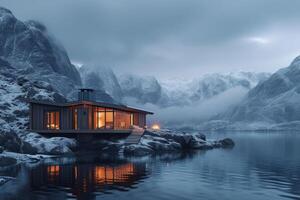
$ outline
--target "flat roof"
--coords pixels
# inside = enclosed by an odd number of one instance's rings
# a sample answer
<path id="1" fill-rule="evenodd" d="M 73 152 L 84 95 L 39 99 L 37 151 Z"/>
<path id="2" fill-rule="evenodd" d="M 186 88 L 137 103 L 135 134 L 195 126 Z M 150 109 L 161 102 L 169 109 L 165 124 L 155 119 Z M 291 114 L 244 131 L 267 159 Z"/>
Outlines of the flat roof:
<path id="1" fill-rule="evenodd" d="M 47 101 L 28 100 L 29 103 L 37 104 L 55 106 L 62 107 L 66 107 L 80 105 L 92 105 L 102 107 L 115 109 L 125 111 L 132 112 L 136 112 L 148 114 L 153 114 L 155 113 L 151 112 L 137 108 L 126 106 L 128 105 L 119 104 L 115 104 L 103 102 L 89 101 L 78 101 L 62 103 L 55 103 Z"/>

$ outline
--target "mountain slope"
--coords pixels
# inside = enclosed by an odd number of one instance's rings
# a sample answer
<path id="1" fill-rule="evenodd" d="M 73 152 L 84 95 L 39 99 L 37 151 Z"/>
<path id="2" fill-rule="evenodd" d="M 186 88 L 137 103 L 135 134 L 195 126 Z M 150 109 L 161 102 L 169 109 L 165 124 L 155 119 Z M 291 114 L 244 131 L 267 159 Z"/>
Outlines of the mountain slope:
<path id="1" fill-rule="evenodd" d="M 71 63 L 65 50 L 54 38 L 50 36 L 45 26 L 38 22 L 32 21 L 23 22 L 15 18 L 15 17 L 9 10 L 0 7 L 0 57 L 12 65 L 16 70 L 20 71 L 30 79 L 35 80 L 43 80 L 49 83 L 62 94 L 67 94 L 74 89 L 74 85 L 80 85 L 81 83 L 80 75 L 76 69 Z"/>
<path id="2" fill-rule="evenodd" d="M 235 88 L 240 87 L 246 90 L 249 90 L 255 86 L 261 81 L 265 80 L 269 77 L 268 73 L 237 72 L 239 73 L 220 74 L 216 73 L 212 74 L 207 74 L 198 78 L 191 80 L 172 80 L 162 82 L 163 91 L 171 102 L 172 101 L 171 105 L 183 105 L 192 104 L 196 102 L 203 101 L 213 98 L 227 91 Z"/>
<path id="3" fill-rule="evenodd" d="M 162 108 L 171 107 L 179 107 L 188 106 L 214 98 L 221 94 L 231 90 L 242 91 L 242 93 L 249 90 L 254 87 L 257 83 L 266 79 L 269 77 L 269 73 L 261 73 L 243 72 L 223 74 L 209 74 L 190 80 L 177 79 L 163 80 L 158 80 L 154 77 L 150 76 L 142 76 L 131 74 L 124 74 L 117 77 L 112 69 L 93 65 L 87 65 L 80 68 L 79 70 L 85 87 L 90 87 L 97 90 L 101 90 L 113 97 L 116 101 L 136 106 L 142 106 L 146 104 L 151 104 Z"/>
<path id="4" fill-rule="evenodd" d="M 144 77 L 130 74 L 128 75 L 123 75 L 119 77 L 119 81 L 122 88 L 123 93 L 124 97 L 132 98 L 136 99 L 138 103 L 144 104 L 149 103 L 155 104 L 159 104 L 159 100 L 161 99 L 162 93 L 162 89 L 160 84 L 156 78 L 155 77 L 147 76 Z"/>
<path id="5" fill-rule="evenodd" d="M 86 65 L 81 67 L 80 66 L 79 70 L 82 80 L 84 86 L 95 90 L 97 94 L 96 97 L 98 101 L 111 102 L 120 102 L 123 96 L 122 90 L 120 86 L 119 82 L 116 76 L 113 71 L 109 68 L 95 65 Z"/>
<path id="6" fill-rule="evenodd" d="M 228 120 L 232 123 L 237 122 L 243 122 L 252 123 L 256 122 L 265 123 L 270 125 L 300 121 L 300 55 L 291 63 L 289 67 L 281 69 L 275 73 L 268 79 L 266 81 L 262 82 L 252 89 L 240 104 L 233 109 L 225 113 L 221 118 L 227 120 Z"/>
<path id="7" fill-rule="evenodd" d="M 5 150 L 23 153 L 46 153 L 55 154 L 72 152 L 69 147 L 76 145 L 74 140 L 66 138 L 47 139 L 35 133 L 31 133 L 27 130 L 29 119 L 28 117 L 29 111 L 28 99 L 45 100 L 55 102 L 64 102 L 81 84 L 81 80 L 78 72 L 75 67 L 71 64 L 67 54 L 63 47 L 49 35 L 46 29 L 42 24 L 32 21 L 26 22 L 22 22 L 15 18 L 11 12 L 4 8 L 0 8 L 0 148 L 4 148 Z"/>

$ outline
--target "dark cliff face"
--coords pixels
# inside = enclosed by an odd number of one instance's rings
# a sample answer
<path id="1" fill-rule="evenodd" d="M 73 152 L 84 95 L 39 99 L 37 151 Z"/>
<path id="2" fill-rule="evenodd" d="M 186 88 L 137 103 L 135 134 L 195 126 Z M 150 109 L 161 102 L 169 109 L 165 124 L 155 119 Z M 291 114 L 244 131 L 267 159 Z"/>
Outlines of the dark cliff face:
<path id="1" fill-rule="evenodd" d="M 122 96 L 122 91 L 116 76 L 112 70 L 111 68 L 104 67 L 96 65 L 92 65 L 86 66 L 82 66 L 79 70 L 82 80 L 84 87 L 91 88 L 95 90 L 96 92 L 96 100 L 105 102 L 109 102 L 114 103 L 121 102 Z"/>
<path id="2" fill-rule="evenodd" d="M 159 105 L 159 101 L 162 96 L 162 89 L 160 84 L 155 77 L 149 76 L 145 77 L 141 77 L 134 75 L 124 75 L 119 78 L 119 79 L 122 90 L 124 94 L 128 97 L 136 98 L 138 102 L 143 104 L 150 103 L 154 104 Z"/>
<path id="3" fill-rule="evenodd" d="M 224 119 L 228 119 L 233 122 L 237 121 L 254 122 L 281 123 L 296 121 L 300 121 L 300 57 L 297 57 L 290 65 L 289 67 L 281 69 L 275 73 L 269 78 L 265 81 L 262 82 L 250 91 L 244 101 L 233 109 L 226 113 L 223 117 Z"/>
<path id="4" fill-rule="evenodd" d="M 6 61 L 18 71 L 25 75 L 30 79 L 42 79 L 48 82 L 62 94 L 70 92 L 75 86 L 81 85 L 81 79 L 79 73 L 71 63 L 65 50 L 54 38 L 50 36 L 45 26 L 38 22 L 32 21 L 23 22 L 15 18 L 15 16 L 8 10 L 4 8 L 0 8 L 0 57 Z"/>

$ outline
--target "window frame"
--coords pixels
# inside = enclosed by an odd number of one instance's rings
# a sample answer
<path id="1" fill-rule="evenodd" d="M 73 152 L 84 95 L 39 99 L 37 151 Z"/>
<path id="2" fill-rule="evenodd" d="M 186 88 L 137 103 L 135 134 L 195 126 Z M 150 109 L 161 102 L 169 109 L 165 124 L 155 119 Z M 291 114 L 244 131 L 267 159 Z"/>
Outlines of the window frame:
<path id="1" fill-rule="evenodd" d="M 61 128 L 61 114 L 60 110 L 56 109 L 54 110 L 50 109 L 52 110 L 44 110 L 44 128 L 48 130 L 60 130 Z M 51 113 L 54 113 L 53 118 L 54 116 L 53 120 L 51 120 Z M 51 124 L 54 124 L 54 126 L 52 129 Z M 51 123 L 51 121 L 55 122 L 53 123 Z M 57 115 L 58 117 L 58 122 L 57 119 Z"/>

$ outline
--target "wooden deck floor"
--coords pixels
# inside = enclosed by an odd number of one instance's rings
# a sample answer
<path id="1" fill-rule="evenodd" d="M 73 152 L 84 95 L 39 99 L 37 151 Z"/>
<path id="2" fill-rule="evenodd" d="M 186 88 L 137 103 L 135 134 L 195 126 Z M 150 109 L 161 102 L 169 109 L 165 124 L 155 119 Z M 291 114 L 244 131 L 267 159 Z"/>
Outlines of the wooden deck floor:
<path id="1" fill-rule="evenodd" d="M 132 132 L 132 129 L 124 129 L 120 130 L 108 129 L 101 129 L 96 130 L 30 130 L 28 131 L 36 132 L 42 134 L 117 134 L 123 134 L 121 133 L 127 134 Z"/>

